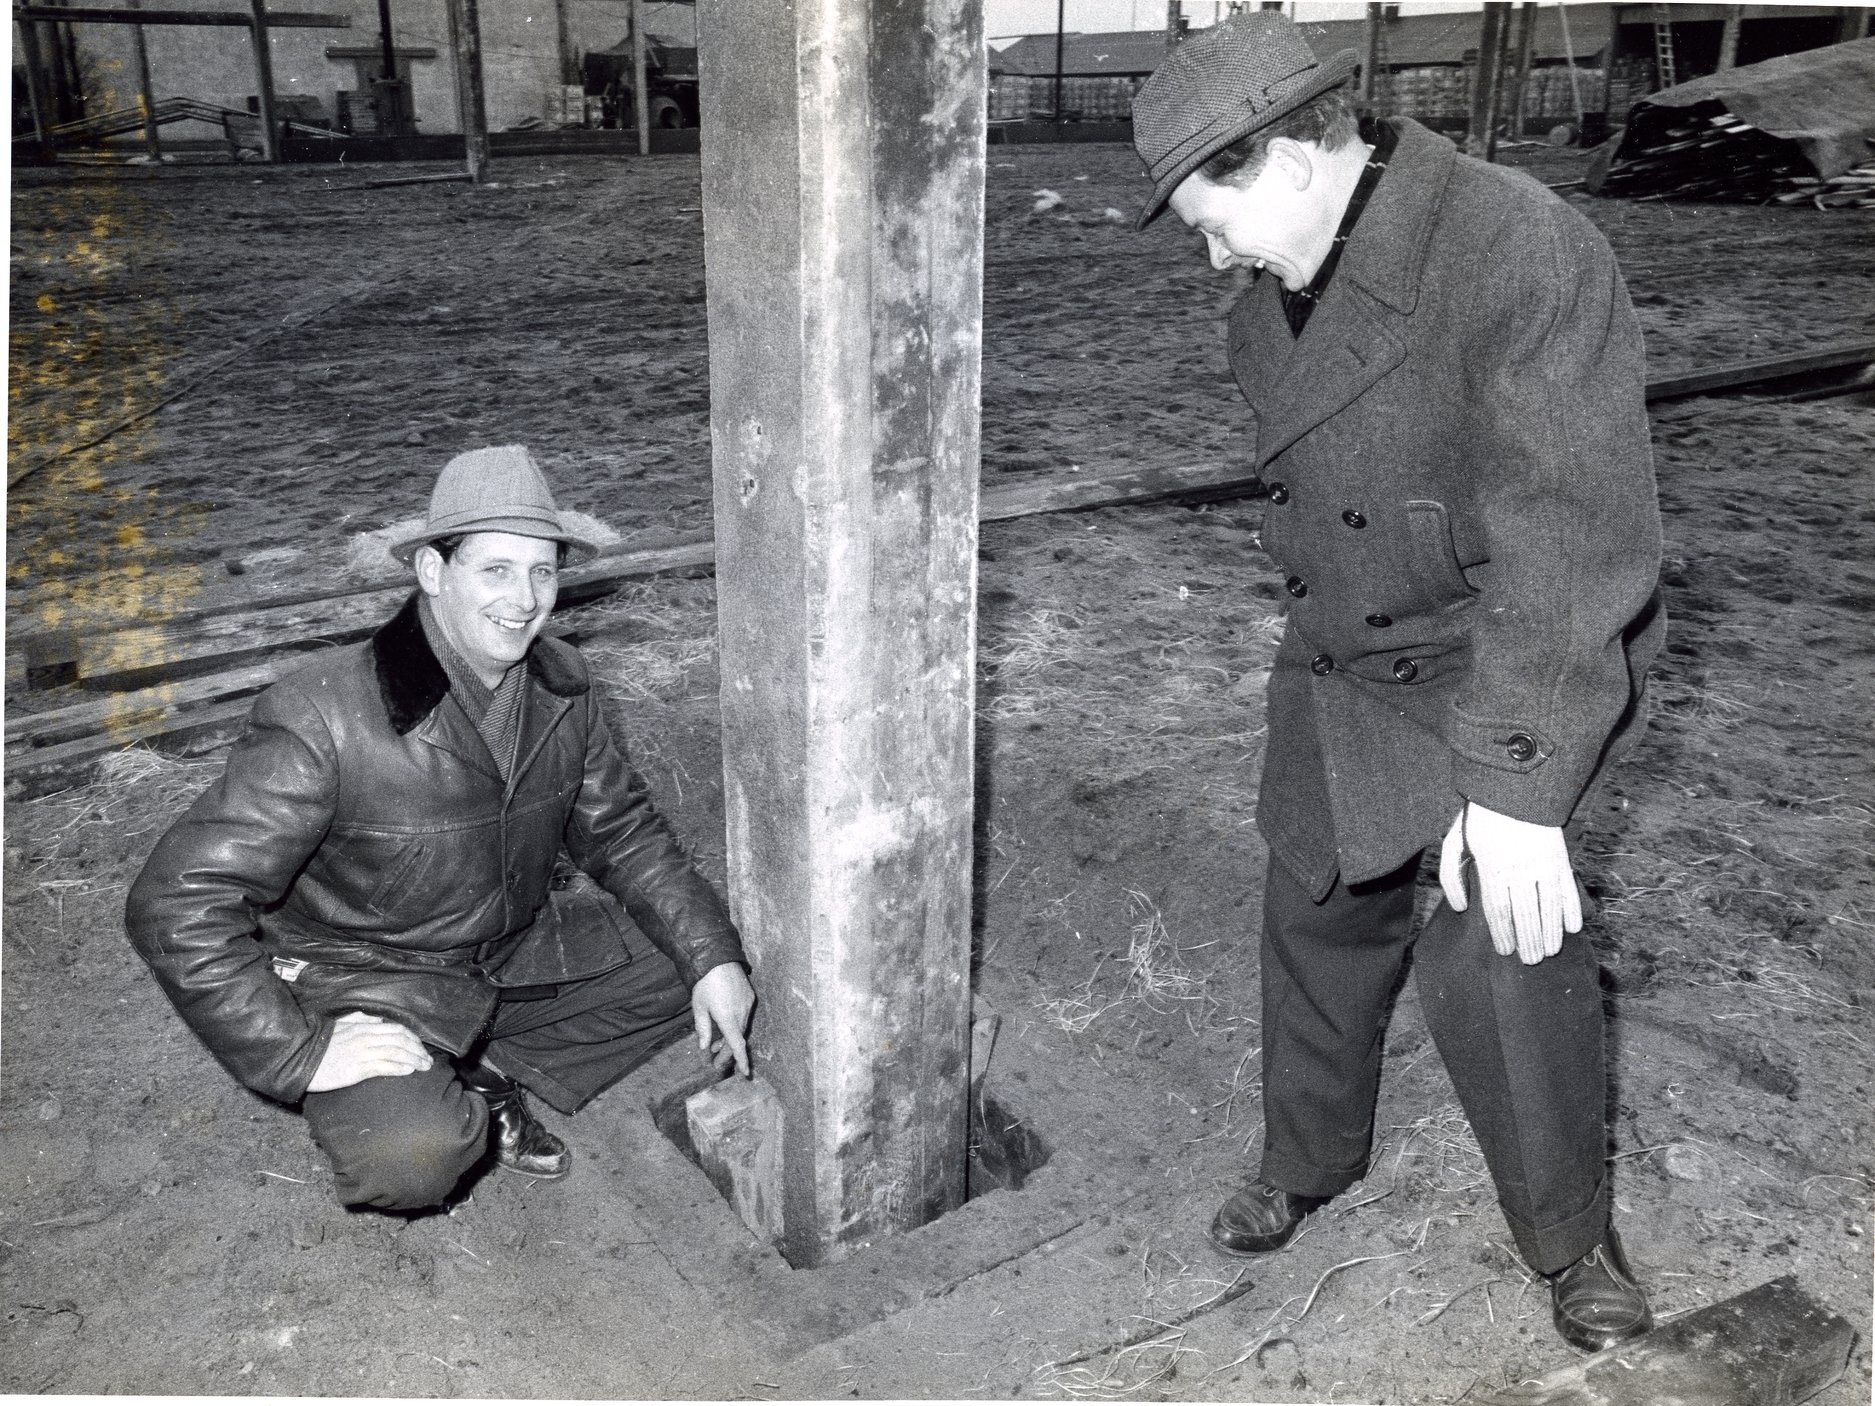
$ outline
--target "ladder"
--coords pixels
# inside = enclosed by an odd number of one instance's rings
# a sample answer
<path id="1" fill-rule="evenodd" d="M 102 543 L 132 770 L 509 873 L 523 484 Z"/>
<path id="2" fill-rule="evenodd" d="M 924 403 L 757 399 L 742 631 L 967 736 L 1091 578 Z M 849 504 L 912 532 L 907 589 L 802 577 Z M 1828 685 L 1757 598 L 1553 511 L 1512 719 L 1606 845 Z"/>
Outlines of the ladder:
<path id="1" fill-rule="evenodd" d="M 1373 88 L 1376 114 L 1391 114 L 1393 110 L 1391 98 L 1392 78 L 1387 19 L 1384 9 L 1377 33 L 1375 71 Z"/>
<path id="2" fill-rule="evenodd" d="M 1658 3 L 1653 5 L 1653 27 L 1656 71 L 1659 89 L 1663 90 L 1676 86 L 1677 79 L 1670 5 Z"/>

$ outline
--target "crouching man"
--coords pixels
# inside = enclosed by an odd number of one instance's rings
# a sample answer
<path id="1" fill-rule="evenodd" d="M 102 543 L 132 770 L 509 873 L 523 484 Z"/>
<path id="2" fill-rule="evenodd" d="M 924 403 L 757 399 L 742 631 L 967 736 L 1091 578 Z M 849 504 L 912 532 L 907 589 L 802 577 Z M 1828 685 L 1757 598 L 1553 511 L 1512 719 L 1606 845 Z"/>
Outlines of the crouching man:
<path id="1" fill-rule="evenodd" d="M 1665 629 L 1656 588 L 1661 537 L 1644 404 L 1641 333 L 1608 245 L 1588 221 L 1526 177 L 1458 155 L 1450 142 L 1405 118 L 1359 126 L 1346 98 L 1353 53 L 1318 60 L 1289 20 L 1259 12 L 1187 39 L 1142 88 L 1134 107 L 1135 140 L 1154 185 L 1142 223 L 1166 208 L 1203 237 L 1215 268 L 1258 271 L 1229 319 L 1229 361 L 1256 421 L 1256 468 L 1270 488 L 1262 543 L 1285 577 L 1291 608 L 1268 686 L 1268 738 L 1257 820 L 1271 851 L 1261 940 L 1265 1141 L 1260 1174 L 1220 1208 L 1210 1233 L 1224 1251 L 1256 1255 L 1285 1245 L 1309 1213 L 1365 1176 L 1371 1151 L 1383 1019 L 1410 946 L 1420 856 L 1437 847 L 1444 900 L 1416 937 L 1416 978 L 1429 1026 L 1480 1143 L 1519 1253 L 1550 1282 L 1556 1328 L 1575 1347 L 1600 1350 L 1646 1331 L 1652 1319 L 1609 1220 L 1601 995 L 1563 829 L 1639 719 L 1644 676 Z"/>
<path id="2" fill-rule="evenodd" d="M 530 1113 L 522 1086 L 569 1114 L 691 1027 L 716 1059 L 748 1072 L 745 1036 L 754 1001 L 737 935 L 715 891 L 692 867 L 607 728 L 578 651 L 541 635 L 555 601 L 561 564 L 595 552 L 562 515 L 530 453 L 510 445 L 461 454 L 441 471 L 424 525 L 391 546 L 416 571 L 418 591 L 369 641 L 325 656 L 264 691 L 221 776 L 161 838 L 128 896 L 127 933 L 186 1022 L 240 1082 L 302 1111 L 346 1205 L 405 1211 L 440 1204 L 491 1150 L 501 1168 L 540 1179 L 565 1176 L 572 1153 Z"/>

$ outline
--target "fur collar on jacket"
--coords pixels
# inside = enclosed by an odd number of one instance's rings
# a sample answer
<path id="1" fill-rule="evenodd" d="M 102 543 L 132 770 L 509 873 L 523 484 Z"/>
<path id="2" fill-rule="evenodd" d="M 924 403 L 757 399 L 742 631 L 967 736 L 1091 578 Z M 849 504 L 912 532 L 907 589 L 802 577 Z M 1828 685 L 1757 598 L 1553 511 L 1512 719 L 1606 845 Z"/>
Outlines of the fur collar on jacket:
<path id="1" fill-rule="evenodd" d="M 418 611 L 418 593 L 414 592 L 399 611 L 372 638 L 371 649 L 378 688 L 393 730 L 400 736 L 409 733 L 440 704 L 449 692 L 449 677 L 425 637 Z M 556 696 L 571 697 L 587 692 L 590 684 L 579 664 L 577 652 L 557 640 L 536 639 L 525 660 L 530 677 Z"/>

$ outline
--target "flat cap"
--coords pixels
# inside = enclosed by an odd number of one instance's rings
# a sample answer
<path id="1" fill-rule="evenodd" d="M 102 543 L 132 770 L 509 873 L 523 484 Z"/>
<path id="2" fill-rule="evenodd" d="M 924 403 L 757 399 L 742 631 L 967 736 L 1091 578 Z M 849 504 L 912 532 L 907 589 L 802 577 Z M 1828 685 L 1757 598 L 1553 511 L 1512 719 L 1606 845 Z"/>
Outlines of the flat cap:
<path id="1" fill-rule="evenodd" d="M 1140 229 L 1156 218 L 1179 183 L 1219 150 L 1275 122 L 1313 98 L 1346 82 L 1357 70 L 1359 59 L 1351 48 L 1319 61 L 1295 25 L 1279 13 L 1261 11 L 1236 15 L 1183 41 L 1158 67 L 1136 95 L 1133 106 L 1134 142 L 1154 188 L 1135 225 Z"/>

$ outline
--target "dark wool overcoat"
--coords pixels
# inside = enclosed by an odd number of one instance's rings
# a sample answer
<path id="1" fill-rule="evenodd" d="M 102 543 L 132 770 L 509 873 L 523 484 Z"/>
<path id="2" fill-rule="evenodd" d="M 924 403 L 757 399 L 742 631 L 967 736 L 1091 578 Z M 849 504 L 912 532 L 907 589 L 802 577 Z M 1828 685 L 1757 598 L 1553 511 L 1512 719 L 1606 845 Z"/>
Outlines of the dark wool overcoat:
<path id="1" fill-rule="evenodd" d="M 1270 489 L 1262 544 L 1286 576 L 1290 614 L 1268 687 L 1268 742 L 1257 821 L 1273 852 L 1313 894 L 1386 874 L 1440 839 L 1465 799 L 1537 824 L 1564 825 L 1621 740 L 1639 725 L 1645 671 L 1665 632 L 1657 585 L 1661 537 L 1645 405 L 1642 335 L 1608 244 L 1586 219 L 1525 175 L 1460 156 L 1450 141 L 1399 118 L 1397 148 L 1303 334 L 1291 336 L 1275 278 L 1261 277 L 1232 310 L 1229 361 L 1256 420 L 1256 468 Z"/>
<path id="2" fill-rule="evenodd" d="M 608 732 L 578 651 L 554 639 L 537 639 L 528 653 L 516 763 L 506 783 L 425 637 L 414 598 L 369 642 L 339 650 L 261 693 L 223 774 L 160 840 L 127 897 L 127 933 L 181 1014 L 230 1072 L 254 1090 L 288 1103 L 299 1100 L 323 1056 L 337 1015 L 356 1010 L 399 1020 L 437 1048 L 463 1055 L 480 1036 L 504 989 L 538 988 L 603 973 L 629 962 L 624 926 L 635 922 L 692 985 L 712 967 L 744 957 L 726 910 L 652 806 L 644 785 Z M 584 873 L 554 874 L 562 852 Z"/>

